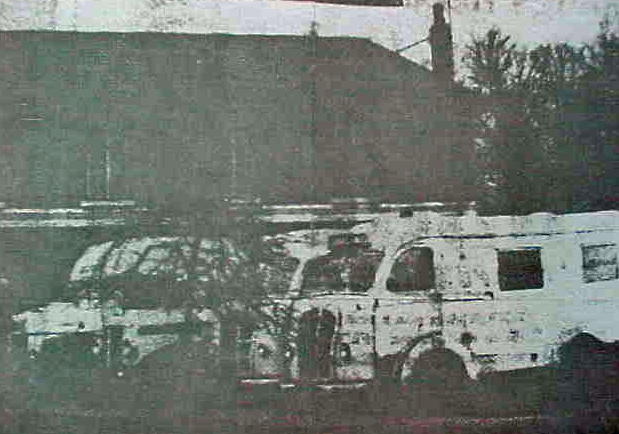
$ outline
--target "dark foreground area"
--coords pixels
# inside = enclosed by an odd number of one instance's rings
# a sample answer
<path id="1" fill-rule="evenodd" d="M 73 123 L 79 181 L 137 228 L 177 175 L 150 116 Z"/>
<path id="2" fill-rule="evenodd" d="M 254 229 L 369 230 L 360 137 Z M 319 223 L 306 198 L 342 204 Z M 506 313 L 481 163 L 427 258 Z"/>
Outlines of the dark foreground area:
<path id="1" fill-rule="evenodd" d="M 619 420 L 617 410 L 617 379 L 609 378 L 594 385 L 589 379 L 571 377 L 567 373 L 548 368 L 536 371 L 492 375 L 451 390 L 432 385 L 407 386 L 399 388 L 371 385 L 355 390 L 321 390 L 300 385 L 289 391 L 267 385 L 240 388 L 234 395 L 235 403 L 221 399 L 217 385 L 198 372 L 179 378 L 146 382 L 142 379 L 116 377 L 104 372 L 93 373 L 90 384 L 83 383 L 78 375 L 64 378 L 53 384 L 13 388 L 13 393 L 4 394 L 5 406 L 0 418 L 4 433 L 159 433 L 163 434 L 216 433 L 413 433 L 608 433 L 619 432 Z"/>
<path id="2" fill-rule="evenodd" d="M 564 349 L 561 363 L 556 366 L 487 374 L 475 380 L 464 378 L 455 382 L 456 376 L 418 376 L 404 384 L 386 381 L 371 383 L 359 388 L 334 388 L 326 390 L 315 385 L 299 383 L 283 389 L 276 382 L 257 385 L 239 384 L 217 376 L 207 363 L 194 352 L 175 347 L 166 355 L 136 369 L 117 370 L 80 366 L 60 357 L 37 361 L 15 354 L 0 380 L 1 393 L 0 433 L 46 433 L 80 434 L 93 433 L 161 434 L 226 433 L 314 433 L 319 434 L 386 433 L 526 433 L 537 434 L 582 433 L 619 433 L 619 361 L 616 345 L 604 347 L 587 337 L 582 345 Z"/>
<path id="3" fill-rule="evenodd" d="M 188 433 L 305 434 L 411 434 L 472 434 L 476 433 L 507 434 L 521 433 L 534 434 L 589 433 L 617 433 L 617 425 L 612 423 L 601 423 L 595 418 L 569 418 L 553 419 L 549 418 L 473 419 L 456 418 L 408 419 L 391 420 L 385 419 L 362 420 L 352 424 L 311 425 L 295 424 L 274 420 L 260 424 L 246 425 L 215 420 L 209 416 L 198 418 L 153 419 L 144 415 L 132 418 L 83 416 L 53 414 L 47 415 L 28 413 L 23 416 L 29 418 L 16 429 L 21 431 L 5 431 L 3 432 L 44 433 L 115 433 L 184 434 Z"/>

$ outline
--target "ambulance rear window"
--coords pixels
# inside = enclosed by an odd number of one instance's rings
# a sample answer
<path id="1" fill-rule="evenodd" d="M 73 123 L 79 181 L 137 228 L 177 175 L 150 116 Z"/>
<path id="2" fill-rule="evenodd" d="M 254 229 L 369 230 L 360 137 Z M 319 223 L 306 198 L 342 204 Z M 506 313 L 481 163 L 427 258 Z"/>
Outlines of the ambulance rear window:
<path id="1" fill-rule="evenodd" d="M 619 270 L 617 258 L 616 244 L 601 244 L 599 245 L 582 245 L 583 263 L 583 279 L 585 283 L 608 280 L 619 279 Z"/>

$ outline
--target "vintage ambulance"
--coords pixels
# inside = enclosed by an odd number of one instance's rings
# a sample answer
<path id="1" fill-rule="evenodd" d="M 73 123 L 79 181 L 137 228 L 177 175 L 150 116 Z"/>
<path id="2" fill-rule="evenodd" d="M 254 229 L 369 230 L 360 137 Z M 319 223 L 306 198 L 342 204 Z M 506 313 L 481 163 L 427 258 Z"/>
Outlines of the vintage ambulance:
<path id="1" fill-rule="evenodd" d="M 556 362 L 558 347 L 580 333 L 587 333 L 605 342 L 619 340 L 619 321 L 615 318 L 619 307 L 619 211 L 558 215 L 540 213 L 523 216 L 480 216 L 470 210 L 459 216 L 419 211 L 409 217 L 385 216 L 356 226 L 350 231 L 327 234 L 327 252 L 305 251 L 286 295 L 277 297 L 277 305 L 289 313 L 292 331 L 273 336 L 267 331 L 255 333 L 251 361 L 253 377 L 279 376 L 321 382 L 362 382 L 377 377 L 386 366 L 402 365 L 392 374 L 408 377 L 419 359 L 433 353 L 433 367 L 439 369 L 443 361 L 447 376 L 455 358 L 460 359 L 469 376 L 476 377 L 482 372 L 517 369 L 545 365 Z M 288 234 L 287 245 L 293 245 L 294 234 Z"/>
<path id="2" fill-rule="evenodd" d="M 337 229 L 302 230 L 265 237 L 265 242 L 272 245 L 273 258 L 264 258 L 271 300 L 266 312 L 273 320 L 239 341 L 240 375 L 246 379 L 302 380 L 320 383 L 363 383 L 386 373 L 404 378 L 416 372 L 420 361 L 430 355 L 434 368 L 452 369 L 456 357 L 471 377 L 490 371 L 526 368 L 554 363 L 561 345 L 582 332 L 609 343 L 619 339 L 619 322 L 614 318 L 618 309 L 619 273 L 618 267 L 619 211 L 558 215 L 541 213 L 524 216 L 480 216 L 471 211 L 460 215 L 416 210 L 410 217 L 378 216 L 349 230 Z M 74 303 L 57 302 L 15 316 L 30 352 L 40 352 L 51 338 L 75 334 L 91 334 L 93 350 L 105 365 L 133 365 L 150 353 L 177 340 L 185 321 L 185 311 L 126 304 L 127 292 L 102 304 L 86 295 Z M 70 280 L 87 282 L 96 268 L 112 277 L 134 269 L 147 276 L 160 267 L 172 238 L 143 238 L 91 246 L 75 264 Z M 216 344 L 216 326 L 213 315 L 206 310 L 199 313 L 205 323 L 213 324 Z"/>

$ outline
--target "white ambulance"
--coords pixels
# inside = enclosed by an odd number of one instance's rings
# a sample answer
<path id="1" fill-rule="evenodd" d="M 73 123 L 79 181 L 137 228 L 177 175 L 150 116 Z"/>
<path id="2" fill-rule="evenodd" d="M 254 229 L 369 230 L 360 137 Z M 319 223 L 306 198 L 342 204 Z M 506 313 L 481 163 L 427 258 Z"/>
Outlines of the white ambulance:
<path id="1" fill-rule="evenodd" d="M 436 353 L 432 363 L 439 366 L 442 356 L 447 370 L 456 355 L 472 378 L 492 370 L 510 370 L 545 365 L 556 361 L 558 348 L 578 333 L 588 333 L 605 342 L 619 340 L 619 322 L 615 316 L 619 308 L 619 211 L 558 215 L 540 213 L 524 216 L 480 216 L 471 211 L 458 216 L 419 211 L 410 217 L 383 216 L 347 231 L 327 235 L 328 253 L 308 255 L 299 265 L 287 295 L 278 298 L 278 304 L 287 308 L 293 318 L 294 331 L 286 335 L 288 345 L 282 345 L 282 336 L 269 338 L 267 332 L 257 333 L 251 359 L 254 377 L 280 376 L 322 382 L 363 382 L 376 377 L 389 363 L 396 368 L 395 375 L 406 377 L 422 355 Z"/>

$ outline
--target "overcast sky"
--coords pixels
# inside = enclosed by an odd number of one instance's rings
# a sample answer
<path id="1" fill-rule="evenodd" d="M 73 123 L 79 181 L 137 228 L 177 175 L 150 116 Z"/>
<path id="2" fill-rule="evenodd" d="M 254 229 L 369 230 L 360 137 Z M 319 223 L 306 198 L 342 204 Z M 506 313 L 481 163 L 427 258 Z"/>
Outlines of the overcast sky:
<path id="1" fill-rule="evenodd" d="M 89 31 L 151 31 L 193 33 L 282 34 L 304 34 L 309 30 L 311 21 L 318 22 L 320 35 L 367 37 L 391 49 L 397 48 L 426 37 L 431 21 L 431 0 L 407 0 L 404 8 L 345 6 L 274 0 L 5 0 L 0 0 L 0 29 L 47 29 Z M 522 45 L 565 41 L 573 43 L 589 42 L 593 40 L 605 15 L 617 18 L 618 2 L 610 0 L 479 0 L 480 6 L 477 11 L 472 7 L 476 0 L 452 0 L 454 37 L 457 57 L 461 56 L 463 46 L 470 41 L 470 34 L 482 34 L 492 26 L 497 25 Z M 402 54 L 423 64 L 429 61 L 429 46 L 423 44 Z"/>

